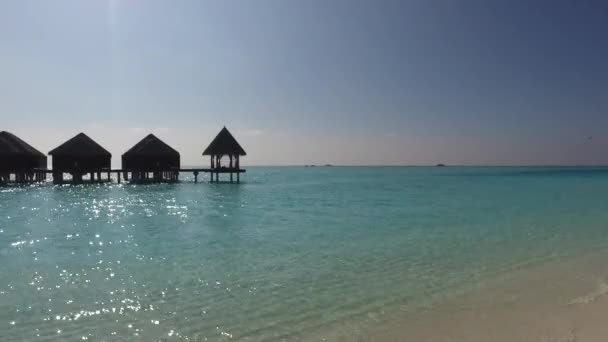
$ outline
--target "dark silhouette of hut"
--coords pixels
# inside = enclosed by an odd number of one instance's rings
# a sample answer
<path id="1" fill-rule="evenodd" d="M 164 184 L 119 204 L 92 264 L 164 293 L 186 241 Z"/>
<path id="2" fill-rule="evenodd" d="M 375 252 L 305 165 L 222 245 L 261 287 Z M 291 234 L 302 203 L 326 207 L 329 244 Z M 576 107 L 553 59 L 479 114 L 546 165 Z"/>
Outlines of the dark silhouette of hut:
<path id="1" fill-rule="evenodd" d="M 47 158 L 45 155 L 10 132 L 2 131 L 0 134 L 0 183 L 4 183 L 9 182 L 12 174 L 16 182 L 20 183 L 30 181 L 41 181 L 46 178 Z"/>
<path id="2" fill-rule="evenodd" d="M 204 151 L 202 156 L 210 156 L 211 168 L 211 180 L 213 183 L 213 173 L 215 172 L 216 181 L 218 181 L 219 173 L 230 173 L 230 180 L 232 183 L 233 177 L 233 173 L 237 173 L 237 182 L 240 182 L 240 172 L 243 172 L 240 168 L 240 156 L 246 156 L 246 152 L 240 145 L 226 127 L 224 127 Z M 229 165 L 225 166 L 221 165 L 221 159 L 224 155 L 229 157 Z"/>
<path id="3" fill-rule="evenodd" d="M 83 133 L 82 132 L 48 153 L 52 158 L 52 164 L 54 183 L 63 183 L 63 173 L 71 173 L 74 184 L 82 182 L 82 176 L 90 172 L 90 180 L 95 181 L 95 172 L 99 181 L 101 181 L 101 171 L 107 172 L 108 180 L 110 180 L 111 161 L 111 153 Z"/>
<path id="4" fill-rule="evenodd" d="M 150 134 L 122 155 L 122 167 L 124 174 L 125 180 L 128 180 L 128 172 L 131 172 L 131 181 L 138 182 L 151 180 L 156 182 L 167 181 L 177 181 L 180 165 L 180 153 L 152 134 Z M 148 177 L 152 172 L 152 178 Z"/>

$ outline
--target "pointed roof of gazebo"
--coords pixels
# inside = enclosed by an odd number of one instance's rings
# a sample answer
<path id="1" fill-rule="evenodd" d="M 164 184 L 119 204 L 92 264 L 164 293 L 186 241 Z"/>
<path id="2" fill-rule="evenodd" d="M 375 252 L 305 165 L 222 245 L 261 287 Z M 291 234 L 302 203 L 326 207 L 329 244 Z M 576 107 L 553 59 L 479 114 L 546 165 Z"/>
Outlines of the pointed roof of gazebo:
<path id="1" fill-rule="evenodd" d="M 179 156 L 179 152 L 174 149 L 151 133 L 122 155 L 125 156 L 143 155 L 148 156 Z"/>
<path id="2" fill-rule="evenodd" d="M 245 156 L 246 154 L 245 150 L 244 150 L 233 136 L 227 129 L 228 128 L 224 127 L 223 128 L 205 150 L 204 149 L 203 155 L 234 155 Z"/>
<path id="3" fill-rule="evenodd" d="M 11 156 L 21 155 L 35 157 L 46 157 L 45 155 L 13 134 L 3 130 L 0 134 L 0 155 L 13 155 Z"/>
<path id="4" fill-rule="evenodd" d="M 111 157 L 111 153 L 105 149 L 89 137 L 83 133 L 80 133 L 48 153 L 49 155 L 56 156 L 63 155 L 61 156 L 84 157 Z"/>

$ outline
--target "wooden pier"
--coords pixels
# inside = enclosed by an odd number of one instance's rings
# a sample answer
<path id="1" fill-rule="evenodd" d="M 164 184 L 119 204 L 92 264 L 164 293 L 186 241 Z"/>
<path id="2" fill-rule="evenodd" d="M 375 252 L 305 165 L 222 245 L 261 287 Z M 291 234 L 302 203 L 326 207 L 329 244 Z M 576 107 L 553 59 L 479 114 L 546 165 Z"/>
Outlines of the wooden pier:
<path id="1" fill-rule="evenodd" d="M 0 183 L 27 183 L 47 181 L 49 173 L 54 184 L 70 184 L 116 182 L 146 183 L 179 182 L 179 173 L 193 173 L 194 182 L 198 183 L 200 174 L 208 173 L 210 182 L 220 182 L 220 174 L 228 174 L 230 183 L 240 183 L 240 174 L 247 171 L 240 168 L 240 157 L 247 154 L 228 130 L 224 127 L 204 151 L 203 156 L 210 156 L 210 168 L 180 168 L 180 153 L 152 134 L 151 133 L 122 155 L 122 169 L 111 169 L 111 153 L 85 134 L 80 133 L 49 152 L 52 157 L 52 169 L 47 169 L 47 157 L 20 139 L 8 132 L 0 132 Z M 72 177 L 64 178 L 66 174 Z"/>
<path id="2" fill-rule="evenodd" d="M 122 169 L 111 169 L 93 173 L 92 172 L 88 179 L 80 178 L 78 183 L 89 184 L 115 182 L 119 184 L 123 182 L 142 183 L 159 183 L 166 182 L 166 178 L 153 177 L 155 172 L 140 173 L 142 172 L 132 172 Z M 240 173 L 246 173 L 246 169 L 235 169 L 223 168 L 219 169 L 203 168 L 187 168 L 169 171 L 176 176 L 171 182 L 179 182 L 179 174 L 184 173 L 193 173 L 195 183 L 199 183 L 199 175 L 206 173 L 210 174 L 210 182 L 219 182 L 219 174 L 230 174 L 229 182 L 233 183 L 234 179 L 233 175 L 236 175 L 236 182 L 240 184 Z M 33 169 L 33 174 L 37 176 L 30 181 L 34 182 L 47 180 L 50 174 L 55 184 L 67 184 L 73 182 L 66 182 L 62 174 L 58 180 L 54 179 L 57 175 L 53 170 L 45 169 Z M 138 174 L 139 178 L 133 179 L 133 174 Z M 14 182 L 20 182 L 16 178 Z"/>
<path id="3" fill-rule="evenodd" d="M 204 168 L 200 169 L 180 169 L 180 172 L 192 172 L 195 178 L 195 183 L 199 182 L 198 181 L 198 177 L 199 173 L 210 173 L 210 182 L 219 182 L 219 174 L 229 174 L 230 178 L 229 179 L 232 184 L 233 180 L 234 182 L 233 175 L 236 175 L 236 182 L 240 184 L 240 174 L 246 172 L 246 169 L 228 168 L 218 168 L 214 169 L 208 168 Z"/>

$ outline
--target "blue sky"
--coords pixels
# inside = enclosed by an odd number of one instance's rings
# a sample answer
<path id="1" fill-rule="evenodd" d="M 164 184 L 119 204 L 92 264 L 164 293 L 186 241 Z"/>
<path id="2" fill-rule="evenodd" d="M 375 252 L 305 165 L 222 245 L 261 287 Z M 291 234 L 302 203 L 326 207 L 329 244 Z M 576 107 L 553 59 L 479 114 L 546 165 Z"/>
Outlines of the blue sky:
<path id="1" fill-rule="evenodd" d="M 57 0 L 51 1 L 9 0 L 0 2 L 0 129 L 11 131 L 46 152 L 82 130 L 113 152 L 115 163 L 126 150 L 151 131 L 181 152 L 183 164 L 207 163 L 199 154 L 225 124 L 249 152 L 243 164 L 384 164 L 413 165 L 436 164 L 608 164 L 608 4 L 598 0 L 510 1 L 470 0 L 366 0 L 263 0 L 255 1 Z"/>

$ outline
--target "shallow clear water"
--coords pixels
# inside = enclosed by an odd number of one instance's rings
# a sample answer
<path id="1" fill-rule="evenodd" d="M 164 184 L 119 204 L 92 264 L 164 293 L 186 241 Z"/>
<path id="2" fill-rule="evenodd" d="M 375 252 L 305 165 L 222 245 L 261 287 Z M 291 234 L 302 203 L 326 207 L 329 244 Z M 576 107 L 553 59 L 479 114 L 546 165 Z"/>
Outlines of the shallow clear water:
<path id="1" fill-rule="evenodd" d="M 378 167 L 284 168 L 250 168 L 242 184 L 197 184 L 187 181 L 173 185 L 119 185 L 0 187 L 0 335 L 3 340 L 163 340 L 218 341 L 232 339 L 251 341 L 295 340 L 335 329 L 362 329 L 423 306 L 434 305 L 452 293 L 521 267 L 608 246 L 608 168 L 418 168 Z"/>

